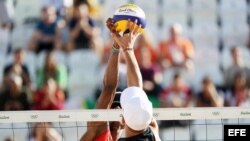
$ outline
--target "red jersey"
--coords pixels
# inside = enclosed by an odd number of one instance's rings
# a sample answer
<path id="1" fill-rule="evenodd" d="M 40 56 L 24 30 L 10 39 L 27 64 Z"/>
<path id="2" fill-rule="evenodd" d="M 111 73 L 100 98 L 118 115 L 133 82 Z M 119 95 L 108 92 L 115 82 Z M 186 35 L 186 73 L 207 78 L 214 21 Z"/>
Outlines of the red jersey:
<path id="1" fill-rule="evenodd" d="M 96 137 L 95 141 L 113 141 L 110 131 L 111 130 L 108 130 L 102 134 L 97 138 Z"/>

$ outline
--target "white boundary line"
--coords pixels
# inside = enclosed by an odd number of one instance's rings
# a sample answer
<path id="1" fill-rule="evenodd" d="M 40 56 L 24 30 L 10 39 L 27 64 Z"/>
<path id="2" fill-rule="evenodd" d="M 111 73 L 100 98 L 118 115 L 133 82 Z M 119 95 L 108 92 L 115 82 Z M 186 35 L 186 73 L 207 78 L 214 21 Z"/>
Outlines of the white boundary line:
<path id="1" fill-rule="evenodd" d="M 122 110 L 105 110 L 96 109 L 92 110 L 68 110 L 34 111 L 6 111 L 0 112 L 0 123 L 10 123 L 31 122 L 71 122 L 94 121 L 118 121 L 122 115 Z M 155 108 L 153 114 L 156 120 L 190 120 L 201 119 L 199 120 L 206 119 L 229 119 L 250 118 L 250 107 L 246 108 L 238 107 L 223 107 L 219 108 L 215 107 L 211 108 L 200 108 L 194 107 L 196 108 Z"/>

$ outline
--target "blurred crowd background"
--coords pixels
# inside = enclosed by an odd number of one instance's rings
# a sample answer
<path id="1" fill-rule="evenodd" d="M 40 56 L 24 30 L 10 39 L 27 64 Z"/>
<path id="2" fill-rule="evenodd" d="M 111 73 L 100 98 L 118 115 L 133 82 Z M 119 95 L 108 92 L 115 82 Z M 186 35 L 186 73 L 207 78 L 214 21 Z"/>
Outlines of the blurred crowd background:
<path id="1" fill-rule="evenodd" d="M 0 78 L 1 82 L 0 97 L 0 110 L 49 110 L 72 109 L 89 109 L 93 108 L 97 98 L 101 92 L 103 75 L 112 45 L 112 41 L 105 25 L 106 19 L 112 16 L 116 8 L 125 3 L 134 3 L 139 5 L 145 12 L 147 19 L 147 27 L 136 43 L 134 50 L 143 76 L 144 88 L 155 108 L 160 107 L 195 107 L 250 106 L 250 100 L 250 36 L 249 32 L 250 6 L 249 0 L 154 0 L 148 1 L 140 0 L 13 0 L 0 0 Z M 120 62 L 120 79 L 117 91 L 122 91 L 126 86 L 126 65 L 122 56 Z"/>
<path id="2" fill-rule="evenodd" d="M 74 109 L 92 109 L 101 92 L 103 75 L 113 42 L 105 25 L 106 19 L 112 16 L 116 8 L 125 3 L 134 3 L 140 6 L 145 12 L 147 19 L 147 27 L 136 43 L 134 49 L 143 77 L 144 89 L 147 93 L 155 108 L 182 107 L 211 107 L 234 106 L 250 106 L 250 35 L 249 31 L 250 25 L 250 0 L 244 0 L 125 0 L 0 0 L 0 111 L 29 110 L 51 110 Z M 126 86 L 126 65 L 122 56 L 120 62 L 118 91 L 122 91 Z M 167 122 L 162 122 L 160 126 L 165 127 L 172 126 Z M 175 125 L 188 125 L 183 122 L 176 122 Z"/>

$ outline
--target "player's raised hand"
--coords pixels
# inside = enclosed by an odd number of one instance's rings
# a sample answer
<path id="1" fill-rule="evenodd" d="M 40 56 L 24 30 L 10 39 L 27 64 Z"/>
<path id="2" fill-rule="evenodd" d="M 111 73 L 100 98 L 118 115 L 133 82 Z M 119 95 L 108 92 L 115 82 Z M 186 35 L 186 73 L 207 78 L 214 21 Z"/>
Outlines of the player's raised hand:
<path id="1" fill-rule="evenodd" d="M 129 20 L 128 20 L 127 24 L 127 28 L 129 31 L 129 33 L 126 33 L 122 35 L 119 34 L 120 31 L 119 30 L 115 30 L 114 33 L 111 29 L 112 32 L 111 33 L 112 37 L 119 46 L 124 50 L 132 50 L 136 39 L 140 34 L 139 30 L 141 27 L 141 25 L 138 26 L 137 24 L 137 20 L 136 20 L 133 22 Z M 114 25 L 112 29 L 115 28 L 115 25 Z"/>

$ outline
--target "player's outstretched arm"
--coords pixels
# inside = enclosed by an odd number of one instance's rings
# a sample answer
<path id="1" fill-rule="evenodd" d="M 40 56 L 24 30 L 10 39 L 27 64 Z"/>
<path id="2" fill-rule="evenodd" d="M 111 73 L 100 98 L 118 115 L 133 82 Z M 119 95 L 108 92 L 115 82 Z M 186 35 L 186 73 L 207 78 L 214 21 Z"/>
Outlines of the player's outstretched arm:
<path id="1" fill-rule="evenodd" d="M 102 91 L 101 95 L 99 97 L 95 107 L 97 109 L 109 109 L 113 101 L 115 93 L 118 83 L 118 72 L 119 64 L 118 62 L 120 54 L 119 51 L 119 46 L 116 44 L 114 44 L 107 66 L 103 80 L 103 84 Z M 88 122 L 88 126 L 87 130 L 83 136 L 82 135 L 81 141 L 93 141 L 103 133 L 108 130 L 108 126 L 107 122 Z M 113 26 L 112 20 L 109 19 L 107 22 L 107 25 L 110 30 L 112 30 Z"/>
<path id="2" fill-rule="evenodd" d="M 114 39 L 121 48 L 123 51 L 127 65 L 127 79 L 128 87 L 132 86 L 136 86 L 142 88 L 142 78 L 138 63 L 137 62 L 134 52 L 133 48 L 134 46 L 134 44 L 137 38 L 140 34 L 139 30 L 141 27 L 141 25 L 138 26 L 137 24 L 137 20 L 134 22 L 130 22 L 132 21 L 128 20 L 127 28 L 128 28 L 130 32 L 125 34 L 122 36 L 121 36 L 118 34 L 112 34 L 113 39 Z"/>
<path id="3" fill-rule="evenodd" d="M 104 75 L 103 82 L 102 92 L 98 100 L 95 108 L 98 109 L 106 109 L 110 108 L 111 105 L 114 98 L 115 93 L 118 83 L 118 72 L 119 64 L 120 48 L 116 42 L 114 42 L 112 49 L 112 51 L 110 57 L 108 61 L 107 67 Z M 109 18 L 106 23 L 107 26 L 111 33 L 112 32 L 113 32 L 115 27 L 113 23 L 111 18 Z"/>

